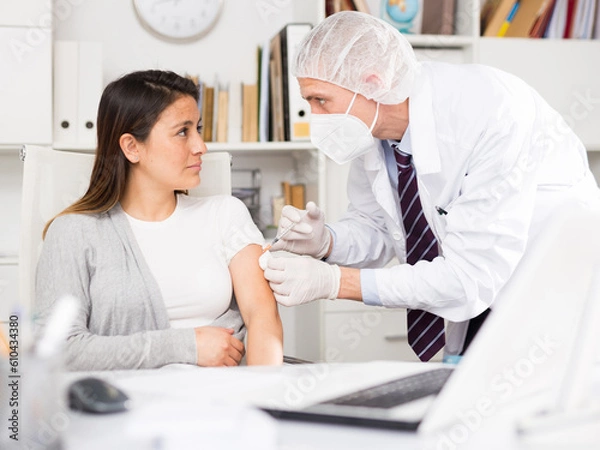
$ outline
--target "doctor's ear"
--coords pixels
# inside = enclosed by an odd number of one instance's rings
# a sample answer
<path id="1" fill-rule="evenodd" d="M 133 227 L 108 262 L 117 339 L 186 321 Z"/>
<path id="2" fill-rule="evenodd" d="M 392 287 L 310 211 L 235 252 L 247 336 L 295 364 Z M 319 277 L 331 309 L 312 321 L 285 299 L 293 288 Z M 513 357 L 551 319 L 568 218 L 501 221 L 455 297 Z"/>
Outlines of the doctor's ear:
<path id="1" fill-rule="evenodd" d="M 379 91 L 382 87 L 383 84 L 381 78 L 376 74 L 368 74 L 364 79 L 364 84 L 369 87 L 368 88 L 369 93 L 370 92 L 374 92 Z"/>
<path id="2" fill-rule="evenodd" d="M 130 162 L 134 164 L 139 162 L 139 144 L 137 140 L 133 135 L 129 133 L 125 133 L 120 137 L 119 141 L 120 147 L 125 156 Z"/>

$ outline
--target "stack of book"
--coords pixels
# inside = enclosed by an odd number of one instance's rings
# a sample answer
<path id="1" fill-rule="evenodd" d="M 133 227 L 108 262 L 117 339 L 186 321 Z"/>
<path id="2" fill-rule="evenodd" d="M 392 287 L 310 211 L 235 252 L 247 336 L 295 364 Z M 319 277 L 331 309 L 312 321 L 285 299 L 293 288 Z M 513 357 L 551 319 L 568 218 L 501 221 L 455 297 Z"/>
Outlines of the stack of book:
<path id="1" fill-rule="evenodd" d="M 325 12 L 326 16 L 342 11 L 357 11 L 366 13 L 370 13 L 370 10 L 366 0 L 326 0 L 325 5 L 326 10 Z"/>
<path id="2" fill-rule="evenodd" d="M 201 113 L 202 127 L 202 137 L 205 142 L 228 142 L 229 93 L 228 86 L 220 84 L 217 78 L 213 85 L 203 81 L 197 76 L 191 76 L 187 75 L 199 88 L 199 94 L 198 107 Z"/>
<path id="3" fill-rule="evenodd" d="M 342 11 L 357 11 L 377 15 L 402 31 L 414 34 L 441 35 L 454 35 L 455 28 L 456 0 L 415 0 L 411 5 L 395 0 L 382 1 L 378 11 L 371 10 L 366 0 L 325 0 L 326 16 Z M 398 13 L 407 13 L 411 10 L 410 26 L 405 24 L 408 17 L 403 17 L 403 21 L 399 21 Z M 409 29 L 404 29 L 405 25 Z"/>
<path id="4" fill-rule="evenodd" d="M 292 184 L 286 181 L 281 182 L 282 196 L 273 197 L 272 201 L 273 221 L 273 226 L 278 226 L 281 215 L 282 208 L 286 205 L 291 205 L 299 209 L 305 209 L 306 203 L 306 188 L 304 184 Z"/>
<path id="5" fill-rule="evenodd" d="M 490 37 L 555 38 L 598 39 L 600 32 L 600 11 L 598 7 L 599 0 L 487 0 L 481 9 L 481 31 L 483 36 Z"/>
<path id="6" fill-rule="evenodd" d="M 285 26 L 259 49 L 258 100 L 258 140 L 262 142 L 269 141 L 310 141 L 309 123 L 310 119 L 310 105 L 302 97 L 297 79 L 292 76 L 291 68 L 297 47 L 301 41 L 310 31 L 312 27 L 309 23 L 290 23 Z"/>

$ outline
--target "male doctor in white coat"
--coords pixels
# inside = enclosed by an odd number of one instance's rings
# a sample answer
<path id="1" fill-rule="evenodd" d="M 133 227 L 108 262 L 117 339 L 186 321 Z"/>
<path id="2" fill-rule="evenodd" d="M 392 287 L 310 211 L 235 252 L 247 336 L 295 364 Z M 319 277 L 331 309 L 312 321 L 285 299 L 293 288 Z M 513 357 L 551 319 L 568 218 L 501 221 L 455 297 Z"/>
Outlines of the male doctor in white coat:
<path id="1" fill-rule="evenodd" d="M 389 24 L 367 14 L 344 12 L 330 16 L 313 29 L 299 47 L 294 69 L 302 94 L 311 106 L 311 141 L 337 164 L 352 161 L 348 183 L 349 209 L 340 222 L 324 225 L 324 214 L 313 202 L 307 205 L 308 214 L 287 205 L 283 210 L 280 230 L 295 222 L 294 229 L 273 246 L 272 250 L 285 250 L 307 256 L 264 258 L 261 262 L 278 302 L 289 307 L 318 299 L 348 299 L 391 308 L 400 307 L 409 310 L 409 342 L 421 360 L 426 361 L 443 348 L 446 361 L 458 360 L 531 243 L 564 202 L 598 203 L 599 189 L 589 169 L 584 146 L 560 116 L 533 89 L 517 77 L 486 66 L 417 62 L 409 42 Z M 406 223 L 406 215 L 418 215 L 421 223 Z M 416 190 L 403 205 L 412 181 Z M 400 264 L 385 266 L 395 256 Z"/>

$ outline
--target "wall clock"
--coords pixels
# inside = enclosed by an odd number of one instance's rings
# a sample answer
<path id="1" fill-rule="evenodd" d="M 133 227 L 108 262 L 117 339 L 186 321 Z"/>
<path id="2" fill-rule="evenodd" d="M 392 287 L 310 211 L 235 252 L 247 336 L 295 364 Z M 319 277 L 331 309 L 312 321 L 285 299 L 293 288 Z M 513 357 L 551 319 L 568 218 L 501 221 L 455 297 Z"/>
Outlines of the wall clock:
<path id="1" fill-rule="evenodd" d="M 222 7 L 222 0 L 133 0 L 134 7 L 139 20 L 146 29 L 161 38 L 172 41 L 188 42 L 201 38 L 211 29 L 218 20 Z"/>

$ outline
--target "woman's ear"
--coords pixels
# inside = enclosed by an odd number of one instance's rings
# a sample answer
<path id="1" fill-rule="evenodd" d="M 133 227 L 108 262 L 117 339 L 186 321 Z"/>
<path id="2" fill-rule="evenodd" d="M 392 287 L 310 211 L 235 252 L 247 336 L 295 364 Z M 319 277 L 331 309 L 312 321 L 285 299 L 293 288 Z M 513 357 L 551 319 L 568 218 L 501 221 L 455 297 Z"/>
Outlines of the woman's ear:
<path id="1" fill-rule="evenodd" d="M 120 147 L 126 158 L 133 164 L 139 162 L 139 143 L 133 135 L 129 133 L 125 133 L 120 137 L 119 141 Z"/>

